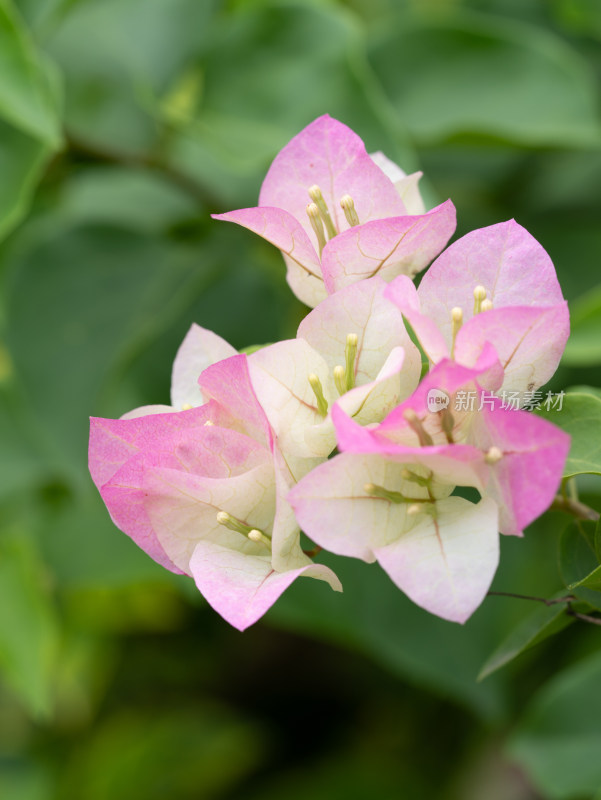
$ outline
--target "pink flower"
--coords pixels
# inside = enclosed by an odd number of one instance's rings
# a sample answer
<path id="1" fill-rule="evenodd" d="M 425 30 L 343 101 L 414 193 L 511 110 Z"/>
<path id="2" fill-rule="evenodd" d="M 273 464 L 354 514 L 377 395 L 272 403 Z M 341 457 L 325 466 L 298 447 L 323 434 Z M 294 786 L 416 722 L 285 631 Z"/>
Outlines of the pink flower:
<path id="1" fill-rule="evenodd" d="M 270 427 L 251 387 L 245 355 L 235 355 L 205 369 L 199 382 L 205 404 L 184 411 L 144 415 L 122 420 L 91 419 L 89 469 L 115 524 L 159 563 L 172 571 L 190 574 L 211 606 L 236 628 L 243 630 L 257 620 L 295 579 L 301 575 L 327 581 L 334 590 L 341 590 L 339 580 L 326 566 L 313 564 L 300 548 L 298 527 L 284 495 L 303 470 L 292 476 L 293 465 L 282 460 Z M 185 357 L 174 373 L 184 374 Z"/>
<path id="2" fill-rule="evenodd" d="M 498 532 L 517 535 L 549 506 L 560 482 L 569 447 L 569 437 L 554 426 L 527 412 L 502 409 L 497 398 L 490 396 L 490 404 L 479 410 L 461 409 L 455 402 L 461 391 L 474 391 L 480 399 L 484 395 L 478 381 L 482 378 L 497 384 L 502 373 L 493 347 L 486 344 L 476 365 L 469 369 L 445 358 L 429 373 L 412 396 L 394 410 L 378 426 L 366 428 L 356 423 L 337 404 L 332 414 L 341 454 L 310 472 L 291 490 L 288 498 L 305 532 L 317 543 L 333 552 L 370 561 L 377 560 L 398 586 L 417 604 L 446 619 L 463 623 L 481 603 L 492 581 L 498 562 Z M 452 494 L 456 485 L 476 488 L 482 498 L 475 504 Z M 448 402 L 432 412 L 428 401 L 433 392 Z"/>
<path id="3" fill-rule="evenodd" d="M 314 307 L 327 296 L 355 282 L 377 275 L 387 281 L 400 274 L 414 275 L 422 269 L 442 250 L 455 229 L 455 208 L 449 200 L 425 214 L 417 188 L 418 174 L 407 176 L 381 153 L 369 157 L 361 139 L 346 126 L 325 114 L 310 124 L 287 144 L 274 159 L 261 188 L 258 207 L 236 210 L 214 218 L 235 222 L 259 234 L 281 250 L 287 266 L 287 279 L 294 293 L 309 306 Z"/>
<path id="4" fill-rule="evenodd" d="M 432 613 L 455 622 L 464 622 L 481 602 L 487 591 L 498 563 L 498 512 L 495 502 L 486 498 L 475 504 L 461 498 L 450 496 L 454 488 L 452 458 L 409 455 L 397 459 L 376 453 L 357 453 L 345 452 L 314 469 L 291 490 L 289 498 L 301 525 L 310 538 L 334 553 L 358 558 L 368 562 L 378 561 L 398 587 L 416 603 Z M 478 483 L 475 473 L 471 481 Z"/>
<path id="5" fill-rule="evenodd" d="M 497 388 L 510 392 L 531 392 L 547 382 L 556 370 L 569 334 L 569 314 L 550 258 L 537 241 L 513 220 L 471 232 L 450 246 L 430 267 L 416 290 L 412 282 L 401 276 L 388 287 L 387 295 L 399 308 L 410 323 L 431 363 L 435 364 L 448 356 L 469 367 L 474 365 L 487 341 L 495 347 L 504 371 L 502 385 Z"/>
<path id="6" fill-rule="evenodd" d="M 336 401 L 359 423 L 366 424 L 380 421 L 394 406 L 410 395 L 417 385 L 421 368 L 421 356 L 410 340 L 398 309 L 384 297 L 385 282 L 378 276 L 347 287 L 326 299 L 305 318 L 299 327 L 296 339 L 281 342 L 262 348 L 249 356 L 249 370 L 255 393 L 271 424 L 282 453 L 299 458 L 325 458 L 334 450 L 336 440 L 330 412 Z"/>
<path id="7" fill-rule="evenodd" d="M 463 367 L 447 359 L 443 360 L 423 379 L 415 393 L 391 412 L 378 427 L 361 428 L 340 409 L 334 409 L 333 418 L 340 450 L 347 452 L 377 452 L 400 458 L 412 454 L 417 458 L 445 456 L 455 460 L 456 485 L 476 485 L 483 495 L 491 497 L 499 507 L 499 530 L 504 534 L 522 536 L 522 530 L 549 507 L 560 483 L 570 444 L 570 437 L 554 425 L 529 412 L 503 408 L 500 400 L 480 388 L 479 380 L 498 382 L 499 367 L 494 347 L 487 345 L 474 368 Z M 447 399 L 440 411 L 430 411 L 428 399 L 433 392 Z M 465 483 L 463 472 L 466 461 L 480 483 Z M 475 397 L 475 403 L 464 403 L 469 394 Z"/>

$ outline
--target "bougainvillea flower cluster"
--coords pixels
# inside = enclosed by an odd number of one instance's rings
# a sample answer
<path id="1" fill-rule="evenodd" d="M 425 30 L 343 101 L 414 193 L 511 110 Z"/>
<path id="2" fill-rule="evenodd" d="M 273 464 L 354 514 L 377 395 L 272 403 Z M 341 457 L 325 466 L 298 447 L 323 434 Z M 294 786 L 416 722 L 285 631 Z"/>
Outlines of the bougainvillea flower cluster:
<path id="1" fill-rule="evenodd" d="M 407 175 L 381 153 L 368 154 L 360 138 L 342 123 L 324 115 L 300 132 L 275 158 L 260 189 L 259 206 L 216 216 L 257 232 L 283 252 L 289 286 L 311 308 L 294 337 L 241 354 L 213 332 L 193 324 L 178 352 L 172 370 L 171 405 L 149 405 L 126 413 L 120 420 L 91 419 L 90 471 L 114 523 L 164 568 L 191 576 L 210 605 L 240 631 L 257 621 L 297 577 L 312 577 L 342 589 L 333 569 L 315 561 L 322 550 L 379 564 L 406 595 L 429 612 L 462 624 L 486 596 L 499 561 L 499 534 L 517 536 L 550 505 L 559 486 L 570 440 L 559 428 L 516 405 L 508 408 L 500 399 L 506 391 L 525 396 L 549 381 L 559 362 L 569 333 L 569 315 L 550 259 L 539 243 L 514 220 L 471 232 L 444 250 L 455 229 L 455 209 L 450 200 L 427 212 L 417 185 L 422 173 Z M 306 551 L 301 547 L 301 530 L 318 546 Z M 431 263 L 416 289 L 412 278 Z"/>

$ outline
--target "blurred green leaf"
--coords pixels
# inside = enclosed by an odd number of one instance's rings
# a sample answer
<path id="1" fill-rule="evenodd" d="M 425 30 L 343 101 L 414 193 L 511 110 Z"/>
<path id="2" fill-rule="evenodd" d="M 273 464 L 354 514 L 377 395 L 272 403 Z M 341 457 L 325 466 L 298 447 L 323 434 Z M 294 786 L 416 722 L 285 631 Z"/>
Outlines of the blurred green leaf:
<path id="1" fill-rule="evenodd" d="M 59 214 L 64 221 L 72 224 L 95 223 L 111 224 L 120 227 L 125 227 L 148 234 L 158 233 L 178 224 L 198 217 L 200 212 L 198 205 L 191 197 L 161 175 L 142 169 L 109 166 L 81 170 L 66 184 L 60 199 Z"/>
<path id="2" fill-rule="evenodd" d="M 16 128 L 53 148 L 59 145 L 61 141 L 60 127 L 56 112 L 56 105 L 49 73 L 50 68 L 36 51 L 30 37 L 21 23 L 11 0 L 0 0 L 0 114 L 4 120 L 10 123 Z"/>
<path id="3" fill-rule="evenodd" d="M 541 604 L 519 624 L 495 650 L 486 661 L 478 676 L 478 680 L 482 680 L 511 661 L 524 652 L 573 623 L 575 619 L 565 615 L 565 604 L 558 604 L 547 606 Z"/>
<path id="4" fill-rule="evenodd" d="M 561 672 L 542 687 L 527 707 L 525 714 L 508 743 L 508 752 L 525 770 L 543 795 L 551 800 L 562 800 L 589 795 L 597 791 L 601 783 L 601 761 L 598 756 L 601 751 L 601 694 L 599 690 L 601 679 L 601 652 L 590 657 Z"/>
<path id="5" fill-rule="evenodd" d="M 601 437 L 590 433 L 601 431 L 601 398 L 594 390 L 583 387 L 575 391 L 568 391 L 564 396 L 561 410 L 557 409 L 546 410 L 542 409 L 537 409 L 536 413 L 561 428 L 572 437 L 570 452 L 564 470 L 564 478 L 586 473 L 601 474 Z"/>
<path id="6" fill-rule="evenodd" d="M 76 482 L 87 484 L 86 455 L 88 417 L 98 411 L 101 398 L 112 373 L 142 345 L 157 337 L 162 327 L 191 302 L 191 295 L 210 279 L 216 267 L 213 259 L 199 247 L 111 226 L 90 225 L 64 230 L 49 221 L 50 231 L 17 257 L 10 295 L 10 313 L 7 342 L 29 402 L 39 422 L 39 434 L 54 449 L 56 461 L 69 469 Z"/>
<path id="7" fill-rule="evenodd" d="M 27 209 L 34 189 L 41 176 L 51 151 L 49 147 L 0 120 L 0 172 L 2 176 L 0 183 L 0 238 L 18 223 Z"/>
<path id="8" fill-rule="evenodd" d="M 601 363 L 601 286 L 597 286 L 570 306 L 571 332 L 563 358 L 565 364 L 571 366 L 587 366 Z"/>
<path id="9" fill-rule="evenodd" d="M 559 547 L 559 563 L 561 575 L 566 587 L 579 598 L 589 603 L 596 608 L 601 608 L 601 591 L 596 590 L 597 585 L 601 589 L 599 573 L 599 562 L 596 555 L 595 544 L 596 523 L 587 521 L 575 521 L 566 528 L 562 534 Z"/>
<path id="10" fill-rule="evenodd" d="M 146 106 L 170 85 L 191 60 L 200 54 L 209 35 L 210 22 L 216 2 L 209 0 L 200 3 L 195 0 L 89 0 L 74 5 L 47 39 L 47 47 L 65 73 L 66 89 L 66 125 L 71 136 L 103 151 L 131 154 L 154 151 L 160 144 L 161 132 Z"/>
<path id="11" fill-rule="evenodd" d="M 525 144 L 587 146 L 601 146 L 601 129 L 594 78 L 585 61 L 563 41 L 544 29 L 504 18 L 458 11 L 439 21 L 421 21 L 419 13 L 399 12 L 397 25 L 388 20 L 381 33 L 371 41 L 370 57 L 375 70 L 397 111 L 418 142 L 431 143 L 466 133 L 482 134 Z"/>
<path id="12" fill-rule="evenodd" d="M 262 179 L 270 161 L 292 136 L 319 115 L 328 113 L 353 127 L 365 140 L 370 150 L 381 149 L 409 170 L 416 165 L 402 123 L 392 117 L 366 61 L 363 31 L 353 16 L 333 4 L 273 2 L 245 3 L 215 19 L 210 44 L 202 58 L 204 80 L 201 104 L 196 114 L 179 120 L 169 117 L 178 132 L 168 144 L 170 163 L 197 179 L 225 203 L 254 202 Z M 159 102 L 155 113 L 165 115 L 165 110 Z M 176 83 L 165 96 L 170 97 Z"/>
<path id="13" fill-rule="evenodd" d="M 0 669 L 5 680 L 19 695 L 34 715 L 46 716 L 51 710 L 51 678 L 57 643 L 56 623 L 49 593 L 43 586 L 43 570 L 31 543 L 21 536 L 7 535 L 0 539 Z"/>
<path id="14" fill-rule="evenodd" d="M 8 0 L 0 0 L 0 171 L 2 178 L 0 185 L 0 236 L 4 234 L 20 220 L 28 205 L 34 188 L 50 155 L 60 146 L 62 138 L 58 109 L 59 83 L 54 67 L 38 53 L 12 2 Z"/>
<path id="15" fill-rule="evenodd" d="M 62 774 L 62 797 L 78 797 L 82 800 L 131 800 L 133 786 L 137 796 L 150 800 L 162 800 L 166 798 L 217 797 L 229 789 L 235 789 L 239 782 L 262 758 L 266 740 L 255 727 L 238 719 L 230 712 L 217 706 L 201 707 L 195 702 L 180 708 L 126 708 L 108 718 L 99 727 Z M 77 787 L 77 794 L 72 793 L 73 787 Z"/>

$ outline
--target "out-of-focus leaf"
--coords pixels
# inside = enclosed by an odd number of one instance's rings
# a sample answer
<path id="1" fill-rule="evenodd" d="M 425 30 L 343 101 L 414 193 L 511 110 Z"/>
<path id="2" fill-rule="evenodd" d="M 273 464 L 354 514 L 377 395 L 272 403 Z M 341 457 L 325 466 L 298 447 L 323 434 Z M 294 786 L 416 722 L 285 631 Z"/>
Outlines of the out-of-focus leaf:
<path id="1" fill-rule="evenodd" d="M 20 405 L 21 398 L 17 397 L 8 384 L 4 385 L 0 382 L 0 469 L 0 500 L 4 499 L 14 492 L 27 488 L 42 481 L 50 475 L 52 470 L 44 452 L 36 446 L 35 435 L 31 429 L 31 419 Z"/>
<path id="2" fill-rule="evenodd" d="M 579 598 L 591 604 L 596 608 L 601 608 L 601 591 L 597 591 L 597 587 L 601 588 L 601 582 L 599 562 L 596 555 L 595 544 L 596 523 L 587 521 L 576 521 L 568 526 L 563 532 L 560 540 L 559 555 L 559 561 L 562 578 L 567 588 Z"/>
<path id="3" fill-rule="evenodd" d="M 601 474 L 601 437 L 597 434 L 601 429 L 601 397 L 593 390 L 588 390 L 584 387 L 566 393 L 563 399 L 561 409 L 539 409 L 535 412 L 561 428 L 572 437 L 571 447 L 564 471 L 564 478 L 586 473 Z"/>
<path id="4" fill-rule="evenodd" d="M 398 112 L 418 142 L 431 143 L 464 133 L 476 133 L 528 144 L 550 145 L 597 146 L 601 143 L 601 128 L 593 77 L 585 61 L 563 41 L 541 28 L 506 19 L 455 11 L 448 20 L 420 21 L 418 14 L 401 11 L 396 25 L 387 24 L 371 44 L 370 57 L 376 72 Z"/>
<path id="5" fill-rule="evenodd" d="M 48 508 L 43 521 L 44 526 L 40 547 L 48 564 L 62 588 L 121 586 L 151 581 L 160 582 L 169 580 L 169 573 L 153 561 L 113 524 L 100 498 L 92 486 L 89 492 L 67 503 L 55 510 Z M 82 477 L 85 477 L 85 461 L 82 465 Z"/>
<path id="6" fill-rule="evenodd" d="M 564 603 L 547 606 L 541 604 L 520 623 L 494 651 L 487 660 L 480 671 L 478 679 L 482 680 L 511 661 L 518 656 L 569 625 L 576 620 L 566 615 Z"/>
<path id="7" fill-rule="evenodd" d="M 6 534 L 0 541 L 0 670 L 4 679 L 20 696 L 32 713 L 39 716 L 48 714 L 51 706 L 51 679 L 57 639 L 55 618 L 48 591 L 44 591 L 42 567 L 30 543 L 25 538 Z"/>
<path id="8" fill-rule="evenodd" d="M 61 141 L 60 127 L 56 112 L 56 106 L 49 72 L 50 68 L 37 53 L 25 29 L 21 24 L 11 0 L 0 0 L 0 114 L 4 120 L 23 132 L 52 147 L 56 147 Z"/>
<path id="9" fill-rule="evenodd" d="M 209 33 L 210 22 L 216 3 L 212 0 L 87 0 L 74 6 L 46 42 L 49 50 L 64 71 L 66 83 L 66 120 L 69 131 L 76 138 L 109 152 L 130 153 L 150 152 L 158 146 L 161 132 L 145 107 L 172 82 L 189 61 L 201 53 Z"/>
<path id="10" fill-rule="evenodd" d="M 28 207 L 33 191 L 42 173 L 51 151 L 49 146 L 10 126 L 0 119 L 0 173 L 2 177 L 0 184 L 0 236 L 4 235 L 19 222 Z"/>
<path id="11" fill-rule="evenodd" d="M 29 402 L 39 421 L 40 434 L 54 444 L 57 461 L 69 466 L 76 480 L 87 483 L 86 452 L 88 417 L 98 411 L 101 394 L 113 370 L 138 347 L 156 337 L 163 326 L 189 304 L 194 294 L 211 277 L 216 265 L 199 246 L 179 244 L 157 235 L 144 235 L 125 229 L 90 225 L 65 231 L 59 227 L 22 255 L 15 266 L 15 280 L 10 293 L 10 313 L 7 342 Z"/>
<path id="12" fill-rule="evenodd" d="M 0 796 L 14 800 L 52 800 L 54 789 L 48 775 L 40 768 L 28 762 L 20 761 L 18 763 L 10 762 L 4 765 L 0 764 Z"/>
<path id="13" fill-rule="evenodd" d="M 533 698 L 516 730 L 509 739 L 508 752 L 525 770 L 543 795 L 551 800 L 567 800 L 571 798 L 588 796 L 598 790 L 601 780 L 601 761 L 598 756 L 601 751 L 601 694 L 599 690 L 601 679 L 601 653 L 596 654 L 561 672 L 546 684 Z"/>
<path id="14" fill-rule="evenodd" d="M 571 332 L 563 358 L 565 364 L 571 366 L 587 366 L 601 363 L 601 287 L 599 285 L 571 305 Z"/>
<path id="15" fill-rule="evenodd" d="M 61 774 L 64 790 L 77 785 L 80 800 L 131 800 L 133 786 L 137 795 L 148 800 L 162 800 L 167 797 L 216 797 L 229 790 L 235 790 L 238 783 L 263 757 L 265 739 L 255 727 L 238 719 L 225 709 L 217 707 L 200 707 L 195 703 L 184 708 L 165 710 L 155 703 L 153 708 L 131 708 L 109 717 Z"/>
<path id="16" fill-rule="evenodd" d="M 601 9 L 596 0 L 552 0 L 551 6 L 557 20 L 569 31 L 576 34 L 601 38 Z"/>
<path id="17" fill-rule="evenodd" d="M 279 149 L 302 128 L 321 114 L 328 113 L 353 127 L 366 141 L 369 150 L 382 150 L 409 171 L 416 165 L 401 122 L 393 120 L 388 108 L 382 109 L 381 92 L 365 60 L 363 32 L 352 16 L 334 4 L 267 2 L 240 5 L 215 19 L 209 48 L 203 56 L 204 79 L 202 101 L 196 114 L 189 113 L 179 120 L 169 116 L 179 135 L 172 137 L 168 147 L 170 161 L 183 171 L 193 176 L 226 203 L 239 203 L 242 196 L 246 205 L 256 202 L 260 183 L 268 165 Z M 164 105 L 159 103 L 156 110 L 159 115 L 166 115 Z"/>
<path id="18" fill-rule="evenodd" d="M 12 2 L 8 0 L 0 0 L 0 175 L 0 237 L 18 222 L 28 206 L 32 192 L 50 155 L 61 145 L 60 121 L 58 111 L 58 79 L 54 67 L 38 53 Z"/>
<path id="19" fill-rule="evenodd" d="M 116 167 L 86 169 L 76 175 L 66 186 L 60 200 L 59 212 L 62 218 L 72 224 L 101 223 L 124 227 L 150 234 L 157 233 L 177 224 L 199 216 L 198 203 L 165 178 L 147 170 Z"/>

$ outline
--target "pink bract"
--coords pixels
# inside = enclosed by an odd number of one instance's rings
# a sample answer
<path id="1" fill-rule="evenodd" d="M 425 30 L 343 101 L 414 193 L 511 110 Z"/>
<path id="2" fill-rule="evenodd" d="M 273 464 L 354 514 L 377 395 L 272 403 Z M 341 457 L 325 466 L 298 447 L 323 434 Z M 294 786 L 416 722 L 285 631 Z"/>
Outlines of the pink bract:
<path id="1" fill-rule="evenodd" d="M 399 274 L 413 275 L 422 269 L 442 250 L 455 229 L 455 209 L 450 200 L 425 214 L 416 198 L 415 181 L 380 154 L 373 158 L 368 155 L 360 138 L 344 124 L 324 114 L 313 122 L 291 140 L 274 159 L 261 188 L 258 207 L 236 210 L 213 217 L 234 222 L 248 228 L 272 243 L 282 251 L 287 267 L 287 279 L 292 289 L 302 301 L 313 307 L 330 294 L 354 282 L 378 275 L 388 280 Z M 333 228 L 323 249 L 307 215 L 307 207 L 311 200 L 309 189 L 319 186 L 331 219 Z M 340 201 L 345 195 L 352 198 L 359 223 L 351 226 L 341 208 Z M 400 195 L 407 199 L 413 210 L 408 211 Z"/>

